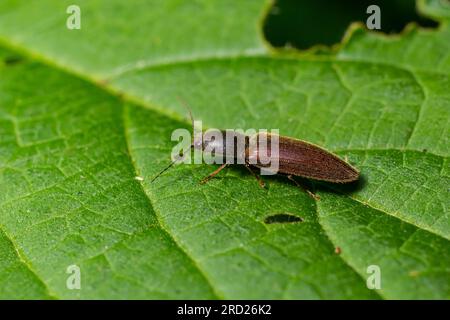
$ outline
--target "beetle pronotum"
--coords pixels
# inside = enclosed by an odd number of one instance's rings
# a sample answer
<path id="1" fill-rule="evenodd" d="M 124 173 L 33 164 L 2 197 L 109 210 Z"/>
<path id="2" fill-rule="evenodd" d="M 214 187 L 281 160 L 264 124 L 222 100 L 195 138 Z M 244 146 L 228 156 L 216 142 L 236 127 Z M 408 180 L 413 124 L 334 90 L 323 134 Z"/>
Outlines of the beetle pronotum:
<path id="1" fill-rule="evenodd" d="M 257 133 L 251 136 L 245 135 L 235 132 L 235 139 L 228 139 L 227 130 L 217 130 L 217 134 L 223 138 L 221 139 L 196 141 L 193 139 L 190 149 L 192 148 L 203 151 L 207 148 L 215 150 L 215 156 L 221 157 L 221 166 L 206 177 L 200 181 L 204 183 L 216 175 L 231 163 L 227 163 L 227 159 L 233 159 L 235 163 L 242 163 L 257 179 L 261 187 L 264 187 L 264 183 L 261 179 L 250 167 L 254 167 L 266 170 L 270 170 L 270 164 L 260 161 L 260 154 L 268 155 L 274 161 L 278 161 L 277 171 L 271 174 L 284 174 L 291 180 L 301 187 L 292 176 L 296 176 L 316 180 L 337 183 L 348 183 L 358 180 L 359 176 L 358 170 L 334 154 L 318 146 L 305 141 L 289 137 L 275 135 L 267 133 Z M 271 154 L 271 141 L 276 137 L 278 145 L 278 152 L 275 156 Z M 259 143 L 263 134 L 267 142 L 262 150 Z M 239 148 L 239 145 L 235 142 L 241 137 L 245 143 L 243 148 Z M 176 162 L 176 160 L 154 177 L 153 181 Z M 257 148 L 250 148 L 251 142 L 256 143 Z M 189 111 L 191 118 L 193 124 L 194 122 L 191 113 Z M 310 195 L 315 196 L 307 191 Z"/>

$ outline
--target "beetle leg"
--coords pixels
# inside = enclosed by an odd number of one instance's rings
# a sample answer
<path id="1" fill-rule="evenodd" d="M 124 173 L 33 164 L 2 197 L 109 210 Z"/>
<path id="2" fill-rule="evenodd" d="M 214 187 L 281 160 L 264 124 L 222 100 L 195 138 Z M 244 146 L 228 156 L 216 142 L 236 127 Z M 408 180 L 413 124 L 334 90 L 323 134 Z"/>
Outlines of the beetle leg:
<path id="1" fill-rule="evenodd" d="M 250 165 L 246 163 L 245 166 L 257 180 L 260 187 L 264 189 L 265 187 L 265 183 L 258 174 L 253 171 L 250 167 Z"/>
<path id="2" fill-rule="evenodd" d="M 316 200 L 320 200 L 320 196 L 317 195 L 313 193 L 307 188 L 294 179 L 292 175 L 287 175 L 287 178 L 296 184 L 296 186 L 300 188 L 310 196 L 314 199 Z"/>
<path id="3" fill-rule="evenodd" d="M 199 182 L 202 184 L 203 184 L 207 182 L 216 175 L 229 164 L 227 163 L 225 163 L 220 166 L 220 167 L 204 178 Z"/>

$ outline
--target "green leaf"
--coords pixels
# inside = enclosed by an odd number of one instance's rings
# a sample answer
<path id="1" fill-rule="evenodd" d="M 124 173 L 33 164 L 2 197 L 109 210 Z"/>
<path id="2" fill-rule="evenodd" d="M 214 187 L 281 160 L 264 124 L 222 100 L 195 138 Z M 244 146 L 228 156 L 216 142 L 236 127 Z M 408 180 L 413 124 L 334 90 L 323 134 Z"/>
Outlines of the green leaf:
<path id="1" fill-rule="evenodd" d="M 260 35 L 261 22 L 270 5 L 261 1 L 135 1 L 131 6 L 122 1 L 78 1 L 82 14 L 82 30 L 66 29 L 66 8 L 72 1 L 6 1 L 0 3 L 0 255 L 0 298 L 332 298 L 450 298 L 449 136 L 450 100 L 450 8 L 439 0 L 419 1 L 419 10 L 441 21 L 439 30 L 425 30 L 412 27 L 400 36 L 381 36 L 354 25 L 336 56 L 274 52 L 264 45 Z M 311 141 L 340 154 L 362 171 L 362 181 L 357 188 L 314 184 L 321 199 L 315 201 L 283 177 L 265 177 L 269 190 L 262 190 L 247 170 L 234 166 L 203 186 L 198 181 L 216 167 L 204 165 L 177 165 L 151 184 L 151 179 L 169 163 L 173 129 L 190 126 L 177 95 L 190 103 L 195 117 L 211 128 L 279 128 L 281 134 Z M 372 290 L 365 286 L 371 264 L 381 267 L 381 290 Z M 69 290 L 66 285 L 69 265 L 80 266 L 81 290 Z M 268 224 L 266 218 L 279 215 L 301 217 Z"/>

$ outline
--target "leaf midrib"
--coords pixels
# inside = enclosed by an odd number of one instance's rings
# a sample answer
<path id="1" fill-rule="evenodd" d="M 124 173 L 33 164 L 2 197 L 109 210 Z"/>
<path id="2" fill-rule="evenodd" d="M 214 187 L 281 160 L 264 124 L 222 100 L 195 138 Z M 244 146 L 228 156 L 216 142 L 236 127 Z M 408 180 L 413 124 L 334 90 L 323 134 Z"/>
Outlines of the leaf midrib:
<path id="1" fill-rule="evenodd" d="M 57 296 L 53 293 L 51 291 L 47 284 L 36 272 L 32 267 L 30 262 L 25 258 L 24 254 L 20 252 L 20 248 L 15 242 L 11 236 L 6 232 L 1 224 L 0 225 L 0 233 L 3 233 L 6 238 L 10 243 L 12 247 L 13 247 L 19 263 L 23 265 L 44 288 L 47 295 L 49 299 L 57 299 Z"/>
<path id="2" fill-rule="evenodd" d="M 143 194 L 147 200 L 155 215 L 159 228 L 168 235 L 172 241 L 185 256 L 191 261 L 192 265 L 196 268 L 198 272 L 204 279 L 210 288 L 216 299 L 222 299 L 224 298 L 222 294 L 218 293 L 216 289 L 213 285 L 206 272 L 200 267 L 196 261 L 188 251 L 181 245 L 179 240 L 171 233 L 161 218 L 161 214 L 154 206 L 149 194 L 145 191 L 143 184 L 139 181 L 140 190 Z M 136 176 L 141 176 L 138 168 L 136 164 L 136 160 L 137 159 L 133 158 L 130 144 L 130 138 L 128 133 L 127 126 L 128 122 L 125 114 L 127 110 L 128 106 L 123 106 L 122 119 L 126 144 L 127 151 L 130 162 Z"/>

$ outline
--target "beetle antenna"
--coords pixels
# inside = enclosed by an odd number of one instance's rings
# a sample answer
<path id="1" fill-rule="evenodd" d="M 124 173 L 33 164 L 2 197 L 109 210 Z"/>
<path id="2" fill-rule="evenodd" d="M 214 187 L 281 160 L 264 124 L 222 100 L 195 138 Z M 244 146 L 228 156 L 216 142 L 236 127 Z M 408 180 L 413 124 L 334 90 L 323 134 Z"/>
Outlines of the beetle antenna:
<path id="1" fill-rule="evenodd" d="M 180 159 L 176 159 L 174 160 L 166 167 L 161 171 L 152 179 L 150 183 L 154 181 L 166 171 L 171 168 L 174 164 L 180 161 L 184 160 L 185 155 L 188 150 L 193 148 L 194 146 L 193 141 L 192 139 L 192 144 L 185 150 L 183 150 L 183 155 Z M 194 131 L 194 119 L 192 114 L 191 109 L 187 103 L 179 96 L 177 96 L 177 98 L 183 107 L 188 111 L 191 122 L 192 128 L 193 133 Z"/>
<path id="2" fill-rule="evenodd" d="M 170 168 L 176 163 L 179 161 L 183 161 L 185 156 L 188 151 L 188 150 L 193 148 L 193 144 L 192 144 L 185 150 L 183 150 L 183 155 L 180 159 L 176 159 L 174 160 L 166 167 L 155 176 L 150 182 L 151 183 L 152 183 L 160 176 L 166 171 Z"/>
<path id="3" fill-rule="evenodd" d="M 165 168 L 156 175 L 150 182 L 151 183 L 152 183 L 161 175 L 171 167 L 174 165 L 177 160 L 172 161 L 166 168 Z"/>

